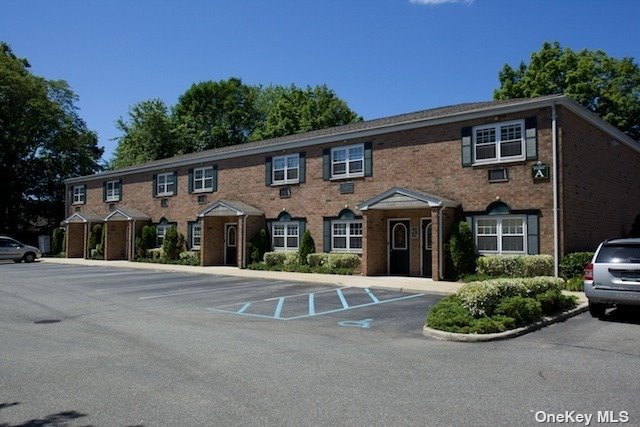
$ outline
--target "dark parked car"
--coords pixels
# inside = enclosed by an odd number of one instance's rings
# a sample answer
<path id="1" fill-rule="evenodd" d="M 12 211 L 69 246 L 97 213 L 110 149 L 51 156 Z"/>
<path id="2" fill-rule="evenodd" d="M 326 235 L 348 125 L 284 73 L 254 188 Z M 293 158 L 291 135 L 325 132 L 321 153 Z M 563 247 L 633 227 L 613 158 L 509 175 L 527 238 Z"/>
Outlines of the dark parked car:
<path id="1" fill-rule="evenodd" d="M 589 311 L 593 317 L 602 317 L 608 307 L 625 305 L 640 306 L 640 238 L 625 238 L 608 240 L 600 244 L 592 260 L 585 269 L 584 282 L 584 289 L 589 302 Z"/>
<path id="2" fill-rule="evenodd" d="M 39 249 L 35 247 L 23 244 L 9 237 L 4 236 L 0 236 L 0 260 L 12 260 L 17 263 L 23 261 L 28 263 L 33 261 L 42 255 Z"/>

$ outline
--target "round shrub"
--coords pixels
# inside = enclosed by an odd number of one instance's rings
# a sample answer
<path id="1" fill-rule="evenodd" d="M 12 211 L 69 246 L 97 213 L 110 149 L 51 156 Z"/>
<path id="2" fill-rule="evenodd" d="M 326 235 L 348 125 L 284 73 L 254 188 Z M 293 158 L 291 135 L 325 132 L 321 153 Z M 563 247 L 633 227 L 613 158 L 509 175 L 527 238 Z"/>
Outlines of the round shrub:
<path id="1" fill-rule="evenodd" d="M 532 298 L 520 296 L 506 297 L 497 305 L 495 312 L 497 315 L 501 315 L 513 318 L 517 326 L 528 324 L 540 320 L 542 316 L 542 310 L 540 302 Z"/>
<path id="2" fill-rule="evenodd" d="M 540 303 L 543 314 L 550 315 L 576 307 L 576 297 L 564 295 L 560 290 L 554 289 L 550 289 L 545 292 L 535 296 L 536 300 Z"/>
<path id="3" fill-rule="evenodd" d="M 591 262 L 594 254 L 593 252 L 574 252 L 576 253 L 571 253 L 564 256 L 559 266 L 559 273 L 563 278 L 568 279 L 578 276 L 582 276 L 586 265 Z"/>
<path id="4" fill-rule="evenodd" d="M 573 277 L 567 280 L 564 285 L 564 289 L 568 291 L 572 291 L 583 292 L 584 290 L 584 284 L 583 277 L 581 276 L 576 276 L 578 277 Z"/>
<path id="5" fill-rule="evenodd" d="M 461 332 L 462 328 L 469 327 L 474 319 L 470 312 L 462 306 L 459 298 L 455 295 L 450 295 L 439 301 L 428 313 L 426 321 L 426 325 L 431 328 L 453 332 Z"/>

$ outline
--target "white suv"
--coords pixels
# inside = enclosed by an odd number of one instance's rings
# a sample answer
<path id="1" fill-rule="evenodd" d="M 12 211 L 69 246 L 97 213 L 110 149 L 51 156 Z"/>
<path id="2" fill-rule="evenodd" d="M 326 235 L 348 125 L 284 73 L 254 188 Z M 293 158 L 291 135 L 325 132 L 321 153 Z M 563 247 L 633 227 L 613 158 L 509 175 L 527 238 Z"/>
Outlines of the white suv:
<path id="1" fill-rule="evenodd" d="M 584 290 L 589 302 L 589 311 L 593 317 L 602 317 L 607 307 L 615 305 L 629 305 L 640 306 L 640 238 L 624 238 L 608 240 L 600 244 L 594 255 L 592 262 L 586 266 L 584 277 Z"/>
<path id="2" fill-rule="evenodd" d="M 17 263 L 24 261 L 28 263 L 32 262 L 36 259 L 41 257 L 42 255 L 39 249 L 35 247 L 23 244 L 9 237 L 4 236 L 0 236 L 0 260 L 12 260 Z"/>

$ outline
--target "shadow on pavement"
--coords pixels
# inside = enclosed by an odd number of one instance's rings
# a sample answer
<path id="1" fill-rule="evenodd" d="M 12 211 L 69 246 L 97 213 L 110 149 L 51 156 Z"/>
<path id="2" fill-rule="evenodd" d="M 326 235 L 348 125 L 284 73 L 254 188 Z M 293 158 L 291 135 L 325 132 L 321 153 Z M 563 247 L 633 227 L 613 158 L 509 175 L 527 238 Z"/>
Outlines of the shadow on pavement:
<path id="1" fill-rule="evenodd" d="M 607 314 L 599 320 L 614 322 L 622 323 L 635 324 L 640 325 L 640 306 L 623 306 L 621 307 L 617 307 L 612 310 Z"/>
<path id="2" fill-rule="evenodd" d="M 10 425 L 8 424 L 0 424 L 0 427 L 32 427 L 55 426 L 67 425 L 67 422 L 88 416 L 87 415 L 76 411 L 64 411 L 54 414 L 48 415 L 42 418 L 29 420 L 23 423 Z M 4 407 L 17 405 L 19 402 L 8 404 L 2 404 Z"/>

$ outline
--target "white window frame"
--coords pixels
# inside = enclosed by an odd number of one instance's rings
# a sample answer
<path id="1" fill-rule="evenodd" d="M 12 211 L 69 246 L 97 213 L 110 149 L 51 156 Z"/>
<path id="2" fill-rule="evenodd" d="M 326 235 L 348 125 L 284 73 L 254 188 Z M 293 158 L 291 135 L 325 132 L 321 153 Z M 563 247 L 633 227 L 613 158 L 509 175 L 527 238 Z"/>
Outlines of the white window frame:
<path id="1" fill-rule="evenodd" d="M 192 223 L 191 224 L 191 239 L 190 244 L 192 249 L 196 249 L 200 248 L 201 244 L 202 230 L 202 226 L 201 222 L 194 222 Z M 196 236 L 200 241 L 197 245 L 195 242 Z M 196 230 L 198 231 L 196 234 Z"/>
<path id="2" fill-rule="evenodd" d="M 476 126 L 472 128 L 472 134 L 473 142 L 472 149 L 474 161 L 474 165 L 490 164 L 499 163 L 522 161 L 526 159 L 526 137 L 525 120 L 515 120 L 486 125 Z M 519 125 L 521 129 L 521 136 L 520 140 L 521 146 L 521 154 L 517 156 L 501 156 L 500 150 L 502 142 L 510 142 L 501 140 L 501 128 L 509 125 Z M 495 142 L 489 143 L 482 143 L 482 145 L 486 145 L 493 144 L 495 148 L 495 157 L 477 160 L 477 131 L 489 129 L 493 129 L 495 132 Z"/>
<path id="3" fill-rule="evenodd" d="M 478 246 L 478 237 L 480 236 L 478 233 L 478 221 L 483 219 L 496 220 L 496 229 L 497 249 L 496 251 L 478 250 L 481 254 L 491 254 L 495 255 L 512 254 L 528 254 L 527 241 L 527 223 L 526 216 L 516 215 L 509 215 L 495 216 L 478 216 L 474 218 L 474 235 L 476 246 Z M 522 236 L 523 244 L 523 251 L 508 251 L 502 250 L 502 236 Z M 502 229 L 502 221 L 505 219 L 519 219 L 522 223 L 522 234 L 503 234 Z M 490 235 L 486 234 L 482 234 L 485 236 L 493 236 L 493 234 Z"/>
<path id="4" fill-rule="evenodd" d="M 362 253 L 362 248 L 351 248 L 351 237 L 361 237 L 362 246 L 364 243 L 362 239 L 363 225 L 363 220 L 335 220 L 331 222 L 331 252 L 344 253 Z M 335 239 L 337 236 L 338 238 L 345 237 L 346 239 L 346 248 L 335 248 Z M 334 225 L 338 225 L 341 224 L 347 225 L 346 226 L 344 235 L 336 235 L 334 232 Z M 360 234 L 352 234 L 352 225 L 360 223 Z"/>
<path id="5" fill-rule="evenodd" d="M 77 186 L 73 186 L 73 200 L 72 205 L 85 204 L 86 202 L 86 195 L 85 186 L 83 185 L 75 185 Z"/>
<path id="6" fill-rule="evenodd" d="M 156 241 L 157 247 L 162 247 L 166 233 L 167 230 L 172 227 L 176 227 L 177 229 L 177 224 L 175 223 L 165 223 L 161 224 L 157 224 L 155 225 L 156 231 Z M 159 244 L 158 241 L 159 239 L 163 239 L 162 240 Z M 162 233 L 160 232 L 162 229 Z"/>
<path id="7" fill-rule="evenodd" d="M 272 159 L 272 185 L 276 185 L 291 184 L 299 183 L 300 179 L 300 158 L 299 153 L 290 154 L 279 156 L 274 156 Z M 291 170 L 297 170 L 297 178 L 293 179 L 288 179 L 289 171 Z M 284 171 L 284 179 L 278 181 L 275 177 L 277 171 Z M 289 167 L 288 160 L 294 158 L 296 159 L 297 167 Z M 276 168 L 277 160 L 281 159 L 284 164 L 284 168 Z"/>
<path id="8" fill-rule="evenodd" d="M 353 145 L 343 146 L 339 147 L 335 147 L 330 150 L 331 174 L 331 179 L 337 179 L 359 177 L 363 177 L 365 172 L 365 149 L 364 144 L 355 144 Z M 362 170 L 359 172 L 351 172 L 349 167 L 350 162 L 358 161 L 359 159 L 362 163 Z M 362 153 L 362 158 L 357 158 L 351 159 L 349 156 L 349 150 L 352 148 L 360 148 Z M 338 151 L 345 151 L 345 161 L 335 162 L 334 159 L 334 153 Z M 341 174 L 336 174 L 334 171 L 336 164 L 340 164 L 345 163 L 345 173 Z"/>
<path id="9" fill-rule="evenodd" d="M 213 181 L 214 169 L 212 165 L 207 167 L 195 168 L 193 170 L 193 181 L 192 183 L 193 193 L 212 192 L 213 190 Z M 206 177 L 207 170 L 211 172 L 211 177 Z M 209 179 L 211 185 L 207 187 L 206 183 Z M 196 176 L 199 172 L 203 175 L 199 178 Z M 200 184 L 201 186 L 199 189 L 196 184 Z"/>
<path id="10" fill-rule="evenodd" d="M 115 202 L 120 200 L 120 180 L 113 180 L 111 181 L 107 181 L 106 186 L 106 202 Z"/>
<path id="11" fill-rule="evenodd" d="M 300 243 L 300 226 L 299 222 L 295 221 L 289 221 L 287 222 L 273 222 L 271 227 L 272 231 L 271 241 L 273 250 L 276 251 L 297 251 L 299 247 Z M 293 238 L 291 237 L 295 237 L 297 243 L 295 247 L 288 245 L 288 238 Z M 276 237 L 284 239 L 284 246 L 276 246 L 275 241 Z M 276 227 L 283 227 L 283 234 L 275 234 Z M 295 233 L 293 233 L 293 229 L 295 226 Z"/>
<path id="12" fill-rule="evenodd" d="M 175 181 L 175 175 L 173 172 L 157 174 L 156 191 L 156 196 L 170 196 L 174 195 L 176 182 Z M 168 190 L 169 185 L 173 185 L 174 189 L 172 192 Z M 162 187 L 163 191 L 160 191 Z"/>

